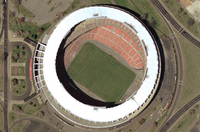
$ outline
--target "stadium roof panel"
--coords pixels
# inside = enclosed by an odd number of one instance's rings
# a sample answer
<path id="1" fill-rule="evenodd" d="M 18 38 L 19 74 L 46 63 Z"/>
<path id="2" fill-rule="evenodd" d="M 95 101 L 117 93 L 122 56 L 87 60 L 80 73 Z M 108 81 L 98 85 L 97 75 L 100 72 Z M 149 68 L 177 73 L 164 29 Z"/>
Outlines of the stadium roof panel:
<path id="1" fill-rule="evenodd" d="M 94 7 L 89 7 L 78 10 L 70 14 L 63 19 L 56 27 L 52 33 L 48 41 L 45 52 L 44 57 L 44 69 L 43 67 L 45 81 L 48 89 L 54 98 L 61 106 L 75 115 L 86 120 L 97 122 L 107 122 L 111 121 L 118 120 L 127 116 L 131 113 L 138 109 L 138 104 L 142 105 L 148 97 L 154 87 L 155 81 L 158 75 L 158 54 L 154 42 L 151 37 L 149 33 L 143 25 L 135 18 L 129 14 L 121 10 L 109 7 L 93 6 Z M 124 103 L 112 108 L 99 108 L 96 110 L 94 110 L 95 107 L 84 104 L 80 102 L 75 99 L 68 93 L 60 82 L 57 76 L 56 71 L 56 60 L 57 52 L 61 42 L 64 38 L 69 30 L 75 25 L 87 19 L 95 18 L 93 14 L 97 13 L 98 17 L 105 16 L 110 19 L 116 20 L 123 23 L 124 22 L 128 23 L 134 26 L 138 33 L 137 34 L 141 41 L 143 39 L 145 43 L 148 47 L 147 66 L 148 70 L 147 72 L 148 78 L 146 78 L 140 88 L 134 96 L 134 100 L 130 99 Z M 116 13 L 118 15 L 112 15 Z"/>

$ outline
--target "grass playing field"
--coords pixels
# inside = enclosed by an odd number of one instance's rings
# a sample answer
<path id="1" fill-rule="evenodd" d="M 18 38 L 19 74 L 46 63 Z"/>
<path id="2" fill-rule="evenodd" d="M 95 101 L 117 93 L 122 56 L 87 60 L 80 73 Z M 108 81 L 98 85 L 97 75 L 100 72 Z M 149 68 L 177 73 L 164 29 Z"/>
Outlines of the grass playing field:
<path id="1" fill-rule="evenodd" d="M 72 79 L 78 82 L 100 97 L 107 102 L 113 102 L 118 103 L 119 101 L 135 78 L 135 73 L 134 73 L 129 69 L 120 63 L 111 56 L 107 54 L 103 51 L 91 43 L 86 43 L 82 48 L 71 64 L 68 68 L 67 71 L 71 79 Z"/>

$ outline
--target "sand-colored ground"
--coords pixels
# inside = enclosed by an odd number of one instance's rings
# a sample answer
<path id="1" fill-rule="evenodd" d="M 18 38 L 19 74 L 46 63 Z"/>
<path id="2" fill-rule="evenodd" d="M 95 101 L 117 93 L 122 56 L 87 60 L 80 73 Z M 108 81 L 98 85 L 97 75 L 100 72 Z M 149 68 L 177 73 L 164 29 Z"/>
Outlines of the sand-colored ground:
<path id="1" fill-rule="evenodd" d="M 191 5 L 191 1 L 189 0 L 180 0 L 181 4 L 185 7 L 189 7 L 187 6 Z"/>

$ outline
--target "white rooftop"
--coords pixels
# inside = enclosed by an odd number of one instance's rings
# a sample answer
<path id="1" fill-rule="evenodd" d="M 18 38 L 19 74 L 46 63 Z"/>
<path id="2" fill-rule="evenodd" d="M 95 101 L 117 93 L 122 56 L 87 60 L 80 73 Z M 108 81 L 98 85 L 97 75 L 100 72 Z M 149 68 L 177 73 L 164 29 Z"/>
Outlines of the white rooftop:
<path id="1" fill-rule="evenodd" d="M 51 94 L 58 103 L 65 109 L 69 111 L 73 114 L 77 116 L 86 120 L 100 122 L 105 122 L 117 120 L 124 117 L 138 109 L 139 106 L 143 104 L 150 94 L 154 87 L 157 78 L 159 66 L 158 68 L 158 54 L 152 38 L 149 33 L 141 23 L 136 19 L 134 17 L 123 11 L 109 7 L 93 6 L 94 7 L 89 7 L 78 10 L 70 14 L 63 19 L 56 27 L 52 33 L 48 41 L 45 51 L 43 65 L 44 77 L 47 87 Z M 112 19 L 121 22 L 125 22 L 130 24 L 134 26 L 138 33 L 137 34 L 141 41 L 142 39 L 148 48 L 147 65 L 148 71 L 147 69 L 147 74 L 148 78 L 146 78 L 135 96 L 134 94 L 134 99 L 130 99 L 124 103 L 115 107 L 109 108 L 99 108 L 96 110 L 94 110 L 94 107 L 82 103 L 78 101 L 69 94 L 65 89 L 59 80 L 57 76 L 56 69 L 56 58 L 57 52 L 61 42 L 65 36 L 68 31 L 75 25 L 80 22 L 84 20 L 94 18 L 93 14 L 98 14 L 98 17 L 105 16 L 110 19 Z"/>

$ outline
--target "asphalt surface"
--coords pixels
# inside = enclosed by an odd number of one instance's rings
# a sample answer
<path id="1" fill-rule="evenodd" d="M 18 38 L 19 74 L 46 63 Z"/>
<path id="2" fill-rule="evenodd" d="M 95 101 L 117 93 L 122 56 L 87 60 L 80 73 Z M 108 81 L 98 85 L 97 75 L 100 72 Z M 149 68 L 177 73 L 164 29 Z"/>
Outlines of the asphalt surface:
<path id="1" fill-rule="evenodd" d="M 175 92 L 173 96 L 173 101 L 172 99 L 171 107 L 168 114 L 167 119 L 166 117 L 165 121 L 161 127 L 158 131 L 163 132 L 162 128 L 168 123 L 167 122 L 174 113 L 176 106 L 179 100 L 182 87 L 183 83 L 183 60 L 182 55 L 181 48 L 174 32 L 171 26 L 171 25 L 176 29 L 179 31 L 180 30 L 184 30 L 181 27 L 169 14 L 159 2 L 158 0 L 149 0 L 151 3 L 161 15 L 164 19 L 167 25 L 170 30 L 171 35 L 174 43 L 174 47 L 176 52 L 177 70 L 176 87 Z"/>
<path id="2" fill-rule="evenodd" d="M 167 11 L 159 1 L 160 0 L 149 0 L 152 4 L 169 22 L 173 27 L 187 39 L 192 43 L 198 47 L 200 48 L 200 44 L 199 40 L 198 40 L 191 35 L 191 33 L 190 33 L 183 28 L 185 27 L 181 27 L 183 26 L 179 24 Z"/>
<path id="3" fill-rule="evenodd" d="M 171 127 L 173 123 L 175 123 L 176 120 L 182 115 L 190 108 L 195 105 L 199 100 L 200 102 L 200 95 L 199 95 L 194 98 L 184 106 L 171 118 L 170 117 L 170 121 L 169 119 L 166 124 L 158 131 L 160 132 L 165 132 Z"/>
<path id="4" fill-rule="evenodd" d="M 7 118 L 8 112 L 7 114 L 8 104 L 7 96 L 8 92 L 7 91 L 8 87 L 8 83 L 7 68 L 7 62 L 8 64 L 7 57 L 4 61 L 4 109 L 3 107 L 4 113 L 4 131 L 7 132 L 8 132 L 8 122 Z M 2 30 L 5 32 L 3 32 L 4 34 L 4 45 L 7 44 L 7 47 L 4 47 L 4 54 L 5 54 L 9 53 L 7 51 L 8 46 L 9 48 L 8 41 L 8 28 L 7 24 L 8 26 L 7 22 L 8 24 L 7 19 L 7 7 L 8 3 L 6 2 L 4 3 L 5 11 L 2 13 L 4 13 L 4 17 Z"/>

